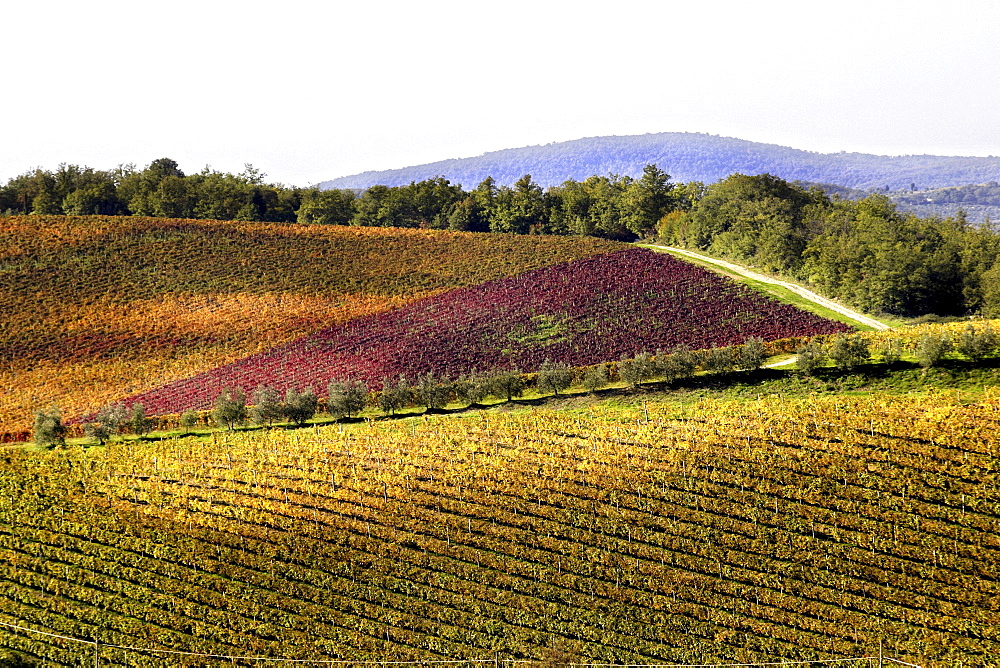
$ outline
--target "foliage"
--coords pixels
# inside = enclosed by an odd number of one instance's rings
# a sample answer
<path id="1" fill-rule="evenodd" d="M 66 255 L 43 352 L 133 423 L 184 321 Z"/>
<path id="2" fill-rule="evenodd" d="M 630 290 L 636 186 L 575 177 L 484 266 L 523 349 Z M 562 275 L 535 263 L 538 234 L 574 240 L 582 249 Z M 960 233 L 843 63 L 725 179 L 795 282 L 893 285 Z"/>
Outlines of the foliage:
<path id="1" fill-rule="evenodd" d="M 245 396 L 241 389 L 234 390 L 224 390 L 216 399 L 211 416 L 216 425 L 225 427 L 231 431 L 238 425 L 244 424 L 248 416 Z"/>
<path id="2" fill-rule="evenodd" d="M 968 392 L 897 396 L 762 396 L 751 401 L 709 399 L 681 405 L 647 393 L 641 403 L 588 401 L 586 409 L 504 411 L 285 432 L 221 433 L 216 440 L 182 438 L 105 451 L 7 452 L 0 460 L 0 568 L 0 607 L 21 626 L 78 638 L 99 627 L 103 644 L 308 661 L 463 660 L 545 660 L 555 648 L 586 663 L 741 663 L 843 659 L 881 645 L 886 655 L 921 665 L 987 664 L 997 653 L 997 525 L 1000 509 L 995 477 L 1000 396 L 990 387 L 971 400 Z M 80 648 L 51 637 L 3 629 L 0 644 L 50 665 L 79 665 Z M 106 664 L 143 665 L 163 660 L 194 666 L 211 660 L 107 649 Z"/>
<path id="3" fill-rule="evenodd" d="M 0 432 L 27 430 L 35 408 L 60 404 L 69 424 L 84 413 L 154 387 L 224 365 L 351 319 L 391 309 L 425 296 L 617 249 L 620 245 L 595 239 L 490 235 L 395 229 L 378 229 L 140 218 L 26 216 L 0 219 L 0 391 Z M 201 409 L 208 409 L 224 385 L 210 387 Z M 250 381 L 242 388 L 249 396 L 264 378 Z M 159 409 L 143 401 L 148 412 L 162 414 Z M 295 383 L 326 388 L 324 382 Z"/>
<path id="4" fill-rule="evenodd" d="M 808 375 L 814 375 L 818 369 L 824 365 L 827 359 L 828 354 L 823 345 L 816 341 L 810 341 L 800 346 L 796 351 L 796 366 L 799 370 Z"/>
<path id="5" fill-rule="evenodd" d="M 917 343 L 915 352 L 918 363 L 925 368 L 935 367 L 939 364 L 952 348 L 952 339 L 947 333 L 935 334 L 929 334 L 922 335 Z"/>
<path id="6" fill-rule="evenodd" d="M 185 433 L 189 433 L 199 422 L 199 415 L 194 411 L 189 410 L 183 412 L 180 416 L 179 421 L 179 425 Z"/>
<path id="7" fill-rule="evenodd" d="M 753 371 L 759 369 L 768 356 L 768 352 L 764 344 L 764 339 L 758 336 L 749 338 L 741 345 L 734 349 L 733 356 L 736 367 L 745 370 Z M 839 331 L 844 331 L 841 327 Z"/>
<path id="8" fill-rule="evenodd" d="M 582 379 L 583 385 L 591 394 L 597 390 L 606 387 L 609 382 L 609 376 L 606 364 L 600 364 L 587 367 Z"/>
<path id="9" fill-rule="evenodd" d="M 47 410 L 39 410 L 35 414 L 33 437 L 35 444 L 41 447 L 48 448 L 64 445 L 66 428 L 62 423 L 60 411 L 54 407 Z"/>
<path id="10" fill-rule="evenodd" d="M 988 322 L 981 329 L 970 323 L 961 332 L 955 342 L 955 347 L 958 352 L 973 361 L 978 362 L 996 351 L 998 344 L 998 338 Z"/>
<path id="11" fill-rule="evenodd" d="M 307 387 L 301 391 L 297 391 L 293 388 L 289 388 L 286 392 L 284 404 L 282 406 L 282 412 L 285 417 L 296 425 L 301 426 L 314 417 L 318 408 L 318 398 L 312 389 Z"/>
<path id="12" fill-rule="evenodd" d="M 832 338 L 829 345 L 828 356 L 838 368 L 850 371 L 869 360 L 870 354 L 868 343 L 863 337 L 857 334 L 851 335 L 840 333 Z"/>
<path id="13" fill-rule="evenodd" d="M 448 404 L 451 396 L 453 383 L 446 378 L 436 377 L 433 372 L 428 372 L 416 380 L 416 403 L 433 410 L 441 409 Z"/>
<path id="14" fill-rule="evenodd" d="M 457 378 L 475 369 L 539 369 L 546 358 L 570 366 L 584 366 L 631 357 L 638 344 L 669 348 L 680 346 L 699 349 L 746 343 L 739 350 L 739 368 L 755 369 L 767 355 L 761 340 L 844 331 L 849 328 L 769 299 L 751 289 L 686 262 L 638 248 L 627 249 L 541 269 L 420 300 L 394 310 L 355 319 L 223 367 L 133 396 L 151 411 L 162 414 L 211 405 L 211 388 L 238 386 L 250 393 L 261 382 L 283 391 L 289 387 L 324 387 L 332 380 L 352 376 L 374 391 L 382 379 L 403 376 L 413 382 L 431 371 L 436 377 Z M 561 323 L 555 332 L 545 323 Z M 545 336 L 531 336 L 541 328 Z"/>
<path id="15" fill-rule="evenodd" d="M 259 425 L 270 425 L 284 416 L 284 407 L 281 402 L 281 395 L 274 389 L 260 384 L 254 391 L 251 397 L 251 406 L 249 410 L 249 416 L 251 421 Z"/>
<path id="16" fill-rule="evenodd" d="M 368 392 L 364 384 L 358 381 L 348 381 L 332 380 L 328 386 L 327 411 L 336 418 L 346 417 L 350 418 L 362 410 L 366 404 Z"/>
<path id="17" fill-rule="evenodd" d="M 484 379 L 485 390 L 488 394 L 504 400 L 509 401 L 523 394 L 526 384 L 523 376 L 518 369 L 504 369 L 496 369 Z M 562 379 L 553 379 L 560 383 Z"/>
<path id="18" fill-rule="evenodd" d="M 111 437 L 121 433 L 124 427 L 128 425 L 132 416 L 126 405 L 122 401 L 105 407 L 99 410 L 92 421 L 85 424 L 84 429 L 86 435 L 97 440 L 99 445 L 104 445 Z M 144 411 L 141 418 L 145 418 Z M 138 402 L 136 406 L 142 406 Z"/>
<path id="19" fill-rule="evenodd" d="M 542 364 L 537 374 L 536 387 L 542 392 L 550 392 L 555 395 L 569 387 L 573 378 L 572 370 L 563 362 L 553 362 L 547 359 Z"/>
<path id="20" fill-rule="evenodd" d="M 634 388 L 651 379 L 655 376 L 657 372 L 655 360 L 649 353 L 642 351 L 631 358 L 622 360 L 619 364 L 619 376 L 627 385 Z"/>
<path id="21" fill-rule="evenodd" d="M 132 407 L 131 415 L 128 424 L 131 429 L 133 434 L 140 436 L 144 435 L 149 432 L 152 426 L 152 421 L 147 416 L 144 408 L 141 403 L 135 403 Z"/>

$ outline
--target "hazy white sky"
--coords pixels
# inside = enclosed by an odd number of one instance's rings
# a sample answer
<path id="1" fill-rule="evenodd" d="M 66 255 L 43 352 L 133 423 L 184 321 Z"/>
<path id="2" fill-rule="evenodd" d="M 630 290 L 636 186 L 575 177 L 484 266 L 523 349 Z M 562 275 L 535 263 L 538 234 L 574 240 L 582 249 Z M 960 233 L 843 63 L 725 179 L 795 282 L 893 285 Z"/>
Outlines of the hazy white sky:
<path id="1" fill-rule="evenodd" d="M 369 169 L 385 169 L 507 148 L 601 135 L 675 131 L 705 132 L 820 151 L 1000 155 L 1000 1 L 825 1 L 505 1 L 338 2 L 174 0 L 170 2 L 33 0 L 5 5 L 0 53 L 6 88 L 0 108 L 0 182 L 38 166 L 53 169 L 62 161 L 104 169 L 171 156 L 188 174 L 206 167 L 237 172 L 250 162 L 273 181 L 300 186 Z"/>

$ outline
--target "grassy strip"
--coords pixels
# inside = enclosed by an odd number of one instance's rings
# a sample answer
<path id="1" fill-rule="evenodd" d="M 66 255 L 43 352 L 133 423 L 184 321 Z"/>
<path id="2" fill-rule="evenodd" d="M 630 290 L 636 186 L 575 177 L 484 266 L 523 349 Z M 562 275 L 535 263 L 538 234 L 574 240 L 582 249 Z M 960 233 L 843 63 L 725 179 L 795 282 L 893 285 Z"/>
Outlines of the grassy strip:
<path id="1" fill-rule="evenodd" d="M 656 252 L 669 254 L 678 259 L 695 264 L 704 268 L 733 279 L 777 300 L 834 321 L 845 323 L 862 331 L 875 331 L 871 327 L 807 299 L 784 287 L 749 278 L 717 264 L 682 254 L 669 251 L 654 245 L 648 245 L 642 244 L 642 246 Z M 893 327 L 904 321 L 892 322 L 881 316 L 878 319 Z M 788 280 L 782 277 L 778 280 Z"/>
<path id="2" fill-rule="evenodd" d="M 543 406 L 573 411 L 596 403 L 632 409 L 649 400 L 687 405 L 707 399 L 755 401 L 762 396 L 776 395 L 799 398 L 824 395 L 861 396 L 879 393 L 896 395 L 929 393 L 939 391 L 959 391 L 972 402 L 988 387 L 1000 385 L 1000 358 L 991 358 L 978 364 L 962 359 L 948 359 L 941 366 L 925 369 L 912 361 L 904 360 L 890 367 L 882 364 L 867 364 L 849 372 L 828 365 L 810 376 L 785 365 L 755 371 L 720 374 L 701 372 L 692 377 L 671 382 L 652 381 L 633 388 L 622 382 L 614 382 L 592 393 L 581 386 L 572 386 L 558 395 L 544 394 L 528 387 L 523 395 L 510 401 L 490 400 L 471 405 L 454 402 L 440 410 L 428 411 L 422 406 L 411 406 L 386 416 L 376 408 L 368 407 L 355 417 L 341 420 L 328 416 L 318 416 L 299 428 L 292 423 L 275 423 L 269 427 L 246 425 L 234 430 L 243 433 L 262 432 L 268 429 L 286 430 L 315 428 L 338 424 L 346 431 L 367 428 L 369 421 L 400 420 L 495 410 L 507 411 L 532 410 Z M 200 428 L 188 431 L 176 430 L 149 433 L 143 436 L 118 435 L 111 446 L 132 442 L 149 442 L 188 436 L 207 438 L 226 430 L 222 428 Z M 67 445 L 101 449 L 88 438 L 67 439 Z M 38 448 L 33 444 L 9 444 L 5 447 Z"/>

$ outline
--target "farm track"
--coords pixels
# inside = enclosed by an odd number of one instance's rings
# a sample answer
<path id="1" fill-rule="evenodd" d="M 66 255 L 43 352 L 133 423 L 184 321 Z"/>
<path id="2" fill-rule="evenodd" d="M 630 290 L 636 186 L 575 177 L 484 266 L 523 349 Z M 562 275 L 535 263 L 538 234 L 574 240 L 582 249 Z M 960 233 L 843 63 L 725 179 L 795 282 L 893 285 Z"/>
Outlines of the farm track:
<path id="1" fill-rule="evenodd" d="M 842 315 L 879 331 L 890 330 L 889 326 L 871 317 L 844 306 L 797 284 L 772 278 L 731 262 L 710 257 L 690 250 L 667 246 L 650 244 L 649 247 L 660 249 L 695 259 L 699 261 L 720 267 L 750 279 L 761 282 L 785 288 L 818 306 L 834 311 Z"/>

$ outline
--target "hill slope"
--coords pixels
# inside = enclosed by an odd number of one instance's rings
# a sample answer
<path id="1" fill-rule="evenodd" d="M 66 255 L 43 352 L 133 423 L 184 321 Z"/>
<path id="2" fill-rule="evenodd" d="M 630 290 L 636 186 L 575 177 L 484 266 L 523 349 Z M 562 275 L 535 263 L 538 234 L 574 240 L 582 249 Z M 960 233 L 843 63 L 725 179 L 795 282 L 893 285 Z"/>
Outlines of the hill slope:
<path id="1" fill-rule="evenodd" d="M 471 285 L 624 247 L 592 238 L 518 237 L 410 230 L 287 225 L 129 217 L 24 217 L 0 218 L 0 388 L 0 432 L 28 429 L 35 410 L 57 404 L 70 416 L 125 396 L 225 364 L 355 317 L 377 313 L 447 289 Z"/>
<path id="2" fill-rule="evenodd" d="M 331 380 L 359 379 L 375 390 L 383 381 L 403 375 L 412 381 L 429 372 L 454 378 L 476 369 L 513 368 L 535 372 L 546 359 L 572 365 L 590 365 L 630 357 L 641 351 L 667 350 L 679 345 L 695 349 L 738 344 L 753 336 L 766 340 L 847 331 L 849 327 L 778 302 L 693 264 L 640 248 L 626 249 L 548 267 L 422 299 L 396 309 L 354 319 L 237 362 L 129 398 L 126 403 L 141 402 L 148 412 L 160 414 L 207 408 L 226 389 L 240 388 L 248 397 L 261 383 L 283 392 L 309 386 L 322 395 Z"/>
<path id="3" fill-rule="evenodd" d="M 748 174 L 769 173 L 788 180 L 835 184 L 860 189 L 909 189 L 913 183 L 920 188 L 936 188 L 994 181 L 1000 179 L 1000 158 L 929 156 L 881 156 L 857 153 L 823 154 L 774 145 L 697 133 L 660 133 L 643 135 L 595 137 L 491 152 L 475 157 L 448 160 L 398 169 L 366 172 L 322 182 L 320 188 L 365 188 L 377 184 L 396 186 L 441 175 L 469 189 L 490 175 L 500 184 L 511 185 L 524 174 L 529 174 L 542 186 L 557 185 L 570 178 L 581 181 L 592 175 L 620 174 L 639 177 L 644 164 L 655 164 L 681 182 L 696 180 L 711 183 L 737 172 Z"/>
<path id="4" fill-rule="evenodd" d="M 1000 498 L 995 481 L 1000 396 L 989 390 L 975 400 L 950 395 L 759 397 L 745 403 L 716 399 L 686 405 L 650 394 L 633 404 L 590 399 L 573 410 L 519 410 L 331 427 L 305 431 L 222 434 L 211 440 L 189 438 L 95 451 L 7 452 L 0 454 L 0 622 L 103 642 L 103 660 L 112 665 L 150 665 L 166 655 L 107 645 L 288 659 L 397 660 L 524 658 L 556 662 L 705 663 L 825 659 L 870 655 L 881 645 L 889 655 L 927 665 L 989 665 L 999 653 Z M 55 665 L 75 665 L 94 648 L 0 627 L 0 645 Z M 174 665 L 229 665 L 226 659 L 171 655 Z"/>

